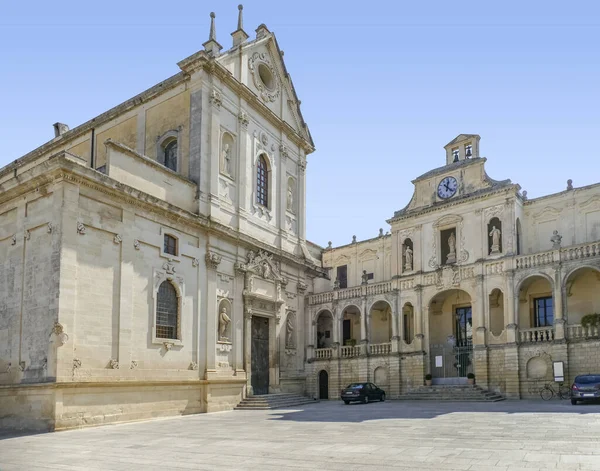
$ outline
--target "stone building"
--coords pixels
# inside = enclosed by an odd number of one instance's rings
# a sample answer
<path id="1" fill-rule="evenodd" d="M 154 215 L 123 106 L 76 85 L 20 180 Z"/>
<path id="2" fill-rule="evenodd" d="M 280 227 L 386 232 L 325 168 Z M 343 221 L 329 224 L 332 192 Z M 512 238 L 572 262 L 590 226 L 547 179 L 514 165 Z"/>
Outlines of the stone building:
<path id="1" fill-rule="evenodd" d="M 254 40 L 243 30 L 241 6 L 230 49 L 224 50 L 217 40 L 213 13 L 209 38 L 203 49 L 178 63 L 179 73 L 74 129 L 57 122 L 54 139 L 0 170 L 0 424 L 53 429 L 168 415 L 232 409 L 246 393 L 305 392 L 303 317 L 305 293 L 312 277 L 321 276 L 320 250 L 305 239 L 305 159 L 315 148 L 300 109 L 300 104 L 275 37 L 263 24 L 257 28 Z"/>
<path id="2" fill-rule="evenodd" d="M 578 374 L 600 371 L 600 342 L 598 326 L 582 323 L 583 317 L 600 311 L 600 184 L 575 189 L 569 179 L 566 191 L 534 199 L 527 199 L 526 192 L 509 180 L 495 181 L 485 171 L 486 158 L 479 157 L 479 135 L 461 134 L 445 146 L 445 164 L 414 179 L 414 194 L 409 203 L 390 218 L 391 234 L 380 232 L 378 237 L 335 248 L 330 245 L 323 253 L 323 266 L 329 270 L 330 280 L 316 279 L 314 293 L 307 296 L 307 314 L 309 318 L 307 387 L 311 395 L 337 397 L 342 386 L 357 380 L 374 381 L 395 398 L 423 384 L 425 374 L 432 374 L 434 383 L 461 383 L 473 372 L 479 385 L 515 399 L 536 393 L 534 385 L 553 380 L 553 362 L 562 362 L 566 382 Z"/>

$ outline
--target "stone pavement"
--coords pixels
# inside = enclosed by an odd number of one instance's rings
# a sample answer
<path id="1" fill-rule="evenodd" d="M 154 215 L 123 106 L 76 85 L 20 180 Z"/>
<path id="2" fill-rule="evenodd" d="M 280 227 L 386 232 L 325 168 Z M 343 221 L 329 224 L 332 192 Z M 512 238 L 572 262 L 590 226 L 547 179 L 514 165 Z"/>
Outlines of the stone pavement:
<path id="1" fill-rule="evenodd" d="M 328 401 L 286 410 L 222 412 L 19 437 L 0 436 L 0 470 L 155 470 L 159 471 L 185 469 L 208 470 L 274 470 L 297 469 L 348 470 L 524 470 L 548 469 L 569 470 L 600 470 L 600 405 L 571 406 L 569 402 L 551 401 L 547 403 L 528 401 L 492 403 L 449 403 L 393 402 L 347 405 L 337 401 Z"/>

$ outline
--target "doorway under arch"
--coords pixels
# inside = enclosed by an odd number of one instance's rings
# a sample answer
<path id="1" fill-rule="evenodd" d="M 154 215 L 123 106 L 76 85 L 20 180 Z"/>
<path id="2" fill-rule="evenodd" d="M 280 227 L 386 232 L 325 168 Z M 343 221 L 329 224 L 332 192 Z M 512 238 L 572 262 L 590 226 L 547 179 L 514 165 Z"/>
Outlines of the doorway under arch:
<path id="1" fill-rule="evenodd" d="M 329 397 L 329 385 L 328 372 L 325 370 L 321 370 L 319 373 L 319 399 L 328 399 Z"/>

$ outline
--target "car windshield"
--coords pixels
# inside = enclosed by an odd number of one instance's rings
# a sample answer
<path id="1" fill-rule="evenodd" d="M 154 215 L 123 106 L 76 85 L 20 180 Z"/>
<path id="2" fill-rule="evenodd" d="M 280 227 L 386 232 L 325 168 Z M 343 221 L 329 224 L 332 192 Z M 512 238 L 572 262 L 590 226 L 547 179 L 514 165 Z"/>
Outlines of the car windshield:
<path id="1" fill-rule="evenodd" d="M 575 382 L 581 384 L 585 384 L 600 383 L 600 375 L 592 375 L 588 376 L 579 376 L 575 378 Z"/>
<path id="2" fill-rule="evenodd" d="M 357 383 L 353 383 L 348 386 L 347 389 L 362 389 L 364 386 L 364 384 Z"/>

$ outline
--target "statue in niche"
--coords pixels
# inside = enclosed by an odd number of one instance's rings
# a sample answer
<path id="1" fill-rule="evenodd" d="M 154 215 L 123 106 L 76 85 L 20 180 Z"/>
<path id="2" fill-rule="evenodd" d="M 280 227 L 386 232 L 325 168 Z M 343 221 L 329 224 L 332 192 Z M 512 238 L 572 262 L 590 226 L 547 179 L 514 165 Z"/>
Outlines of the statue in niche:
<path id="1" fill-rule="evenodd" d="M 263 260 L 262 267 L 262 274 L 263 278 L 267 279 L 271 278 L 271 272 L 272 274 L 271 268 L 268 262 L 264 261 Z"/>
<path id="2" fill-rule="evenodd" d="M 501 230 L 497 228 L 494 226 L 492 226 L 492 229 L 489 235 L 492 239 L 491 254 L 496 254 L 500 253 L 500 244 Z"/>
<path id="3" fill-rule="evenodd" d="M 410 246 L 406 246 L 405 251 L 405 264 L 404 269 L 407 271 L 411 271 L 413 268 L 413 252 Z"/>
<path id="4" fill-rule="evenodd" d="M 291 212 L 293 212 L 293 184 L 291 180 L 288 182 L 287 197 L 287 210 Z"/>
<path id="5" fill-rule="evenodd" d="M 223 173 L 230 176 L 231 174 L 231 152 L 230 147 L 228 143 L 227 143 L 223 145 L 222 156 Z"/>
<path id="6" fill-rule="evenodd" d="M 454 232 L 451 232 L 450 237 L 449 235 L 448 242 L 449 252 L 447 256 L 447 263 L 454 263 L 456 260 L 456 237 Z"/>
<path id="7" fill-rule="evenodd" d="M 221 309 L 219 316 L 219 340 L 224 341 L 230 340 L 226 337 L 227 329 L 231 321 L 231 320 L 227 313 L 227 309 L 224 305 Z"/>
<path id="8" fill-rule="evenodd" d="M 295 330 L 294 322 L 294 318 L 293 314 L 289 314 L 287 319 L 286 326 L 286 347 L 291 348 L 295 348 L 294 335 L 294 328 Z"/>

